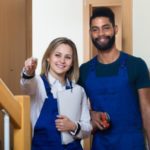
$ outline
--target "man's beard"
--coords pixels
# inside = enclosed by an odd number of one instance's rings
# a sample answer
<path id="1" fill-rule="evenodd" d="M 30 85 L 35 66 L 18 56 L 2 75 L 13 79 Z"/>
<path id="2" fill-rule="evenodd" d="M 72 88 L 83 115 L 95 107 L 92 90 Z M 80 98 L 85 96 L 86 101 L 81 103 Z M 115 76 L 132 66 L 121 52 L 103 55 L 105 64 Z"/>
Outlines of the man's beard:
<path id="1" fill-rule="evenodd" d="M 93 44 L 97 49 L 97 50 L 101 51 L 105 51 L 110 50 L 113 46 L 115 42 L 115 33 L 113 36 L 109 36 L 105 37 L 108 39 L 108 42 L 105 44 L 102 43 L 102 44 L 98 42 L 99 38 L 99 37 L 94 39 L 93 37 L 92 40 Z"/>

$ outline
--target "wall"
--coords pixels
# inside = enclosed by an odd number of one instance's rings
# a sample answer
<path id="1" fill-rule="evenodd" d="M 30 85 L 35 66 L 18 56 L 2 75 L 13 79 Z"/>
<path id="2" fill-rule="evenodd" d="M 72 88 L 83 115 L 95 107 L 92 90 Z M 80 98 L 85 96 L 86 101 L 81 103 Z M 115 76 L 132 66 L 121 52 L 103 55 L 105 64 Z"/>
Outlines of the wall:
<path id="1" fill-rule="evenodd" d="M 83 61 L 83 35 L 82 30 L 83 26 L 82 22 L 83 18 L 83 1 L 81 0 L 42 0 L 44 1 L 38 0 L 33 0 L 33 56 L 39 58 L 38 73 L 40 69 L 41 59 L 46 48 L 51 40 L 59 36 L 65 36 L 71 38 L 76 44 L 78 49 L 79 59 L 79 61 L 80 65 Z M 150 67 L 149 50 L 150 28 L 149 29 L 150 23 L 149 17 L 150 11 L 149 7 L 150 5 L 150 1 L 148 0 L 140 1 L 142 0 L 133 0 L 133 53 L 135 56 L 139 56 L 143 58 L 146 62 L 148 65 L 148 67 Z"/>
<path id="2" fill-rule="evenodd" d="M 41 58 L 50 41 L 57 37 L 61 36 L 65 36 L 72 39 L 75 43 L 77 47 L 80 58 L 79 62 L 81 63 L 83 60 L 82 55 L 83 57 L 83 49 L 82 26 L 83 28 L 82 21 L 82 1 L 80 0 L 33 0 L 33 56 L 38 58 L 39 59 L 38 72 L 40 69 L 41 65 Z"/>
<path id="3" fill-rule="evenodd" d="M 133 51 L 134 55 L 142 57 L 146 62 L 149 68 L 150 68 L 150 40 L 150 18 L 150 11 L 149 7 L 150 5 L 150 1 L 148 0 L 142 0 L 144 1 L 138 0 L 133 0 Z"/>

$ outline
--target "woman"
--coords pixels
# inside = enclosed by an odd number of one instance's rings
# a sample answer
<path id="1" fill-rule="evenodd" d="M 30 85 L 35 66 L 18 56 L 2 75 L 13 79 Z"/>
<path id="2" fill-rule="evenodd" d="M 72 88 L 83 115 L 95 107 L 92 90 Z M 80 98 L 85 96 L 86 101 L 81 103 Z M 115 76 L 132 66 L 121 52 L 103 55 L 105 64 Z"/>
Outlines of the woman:
<path id="1" fill-rule="evenodd" d="M 80 139 L 85 137 L 89 135 L 91 131 L 91 128 L 89 110 L 86 95 L 83 88 L 75 83 L 78 80 L 79 72 L 77 54 L 76 45 L 69 39 L 64 37 L 60 37 L 55 39 L 51 42 L 44 55 L 42 60 L 42 64 L 41 75 L 35 75 L 35 71 L 37 66 L 37 62 L 36 59 L 30 58 L 26 60 L 22 73 L 21 84 L 23 91 L 31 96 L 31 119 L 33 132 L 32 145 L 32 150 L 82 150 Z M 59 113 L 58 106 L 58 96 L 60 92 L 64 92 L 68 90 L 73 93 L 77 89 L 81 94 L 80 98 L 76 100 L 79 102 L 74 104 L 79 105 L 75 107 L 80 109 L 78 109 L 73 112 L 70 109 L 70 113 L 64 115 Z M 76 119 L 68 118 L 72 112 Z M 69 110 L 71 106 L 67 106 L 63 109 Z M 72 94 L 77 96 L 78 94 Z M 63 102 L 63 96 L 61 99 Z M 68 138 L 62 138 L 66 136 Z M 65 132 L 65 136 L 63 136 Z M 75 97 L 73 96 L 72 99 Z"/>

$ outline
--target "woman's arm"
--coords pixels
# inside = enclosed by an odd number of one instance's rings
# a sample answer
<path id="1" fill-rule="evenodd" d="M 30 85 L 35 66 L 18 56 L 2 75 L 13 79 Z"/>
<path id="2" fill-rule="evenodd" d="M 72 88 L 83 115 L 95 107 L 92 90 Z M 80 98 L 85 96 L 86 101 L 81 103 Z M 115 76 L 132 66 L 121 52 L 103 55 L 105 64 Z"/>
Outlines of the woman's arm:
<path id="1" fill-rule="evenodd" d="M 24 64 L 23 71 L 21 73 L 21 78 L 20 82 L 21 88 L 24 94 L 33 95 L 34 95 L 36 90 L 37 84 L 37 78 L 35 76 L 35 72 L 37 65 L 37 60 L 32 58 L 28 58 L 25 62 Z"/>
<path id="2" fill-rule="evenodd" d="M 89 109 L 90 107 L 89 106 L 87 97 L 85 92 L 83 88 L 83 97 L 81 105 L 81 109 L 82 109 L 81 113 L 81 117 L 78 123 L 79 123 L 80 127 L 80 129 L 77 135 L 74 135 L 78 138 L 84 138 L 90 135 L 91 133 L 92 127 L 91 123 L 91 119 Z"/>

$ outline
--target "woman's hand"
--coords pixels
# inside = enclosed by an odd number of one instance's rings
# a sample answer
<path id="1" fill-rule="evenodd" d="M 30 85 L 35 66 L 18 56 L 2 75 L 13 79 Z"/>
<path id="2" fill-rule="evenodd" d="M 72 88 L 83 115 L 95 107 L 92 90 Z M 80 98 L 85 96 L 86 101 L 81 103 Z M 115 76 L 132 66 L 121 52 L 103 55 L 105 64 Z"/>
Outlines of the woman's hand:
<path id="1" fill-rule="evenodd" d="M 33 57 L 29 58 L 25 61 L 24 66 L 25 72 L 28 73 L 26 74 L 30 76 L 34 75 L 36 67 L 37 67 L 37 59 L 35 58 L 31 58 Z"/>
<path id="2" fill-rule="evenodd" d="M 57 130 L 60 131 L 75 131 L 77 127 L 76 124 L 67 117 L 63 115 L 58 115 L 56 120 L 55 121 Z"/>

